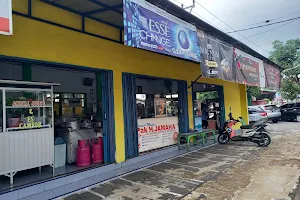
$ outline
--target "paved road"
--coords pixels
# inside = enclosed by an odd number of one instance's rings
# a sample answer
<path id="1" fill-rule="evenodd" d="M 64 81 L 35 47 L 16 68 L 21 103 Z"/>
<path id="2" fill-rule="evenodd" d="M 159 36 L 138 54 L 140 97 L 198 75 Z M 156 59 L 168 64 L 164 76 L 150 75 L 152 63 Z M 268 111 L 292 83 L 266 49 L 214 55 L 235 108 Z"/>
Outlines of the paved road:
<path id="1" fill-rule="evenodd" d="M 241 200 L 269 200 L 300 199 L 300 187 L 298 183 L 298 178 L 300 174 L 300 123 L 293 123 L 281 122 L 277 124 L 272 124 L 268 127 L 272 134 L 272 144 L 266 148 L 260 148 L 251 143 L 232 143 L 225 145 L 217 145 L 204 149 L 192 152 L 148 168 L 116 179 L 78 193 L 64 198 L 66 200 L 96 200 L 100 199 L 121 200 L 161 199 L 206 200 L 222 200 L 226 199 Z"/>

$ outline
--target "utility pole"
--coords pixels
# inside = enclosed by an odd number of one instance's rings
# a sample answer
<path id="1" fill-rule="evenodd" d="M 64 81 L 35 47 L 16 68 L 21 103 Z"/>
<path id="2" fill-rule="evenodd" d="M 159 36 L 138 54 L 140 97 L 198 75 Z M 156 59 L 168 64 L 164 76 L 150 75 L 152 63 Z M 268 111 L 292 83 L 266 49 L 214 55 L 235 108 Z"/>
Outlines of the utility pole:
<path id="1" fill-rule="evenodd" d="M 191 13 L 193 9 L 194 7 L 195 9 L 195 0 L 193 0 L 193 5 L 185 7 L 184 6 L 182 3 L 181 7 L 185 10 L 191 9 L 190 10 L 189 12 Z"/>

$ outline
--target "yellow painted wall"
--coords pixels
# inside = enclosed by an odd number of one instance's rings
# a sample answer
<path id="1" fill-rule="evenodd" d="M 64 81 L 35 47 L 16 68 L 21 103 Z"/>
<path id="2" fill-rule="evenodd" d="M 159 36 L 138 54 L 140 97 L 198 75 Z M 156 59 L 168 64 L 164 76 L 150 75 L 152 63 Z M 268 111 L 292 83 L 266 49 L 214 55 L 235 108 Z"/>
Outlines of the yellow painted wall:
<path id="1" fill-rule="evenodd" d="M 114 70 L 115 113 L 116 119 L 116 156 L 117 162 L 121 162 L 125 160 L 124 134 L 124 121 L 123 116 L 121 72 L 127 72 L 181 80 L 185 80 L 189 83 L 195 79 L 201 73 L 199 64 L 193 63 L 162 55 L 129 47 L 116 43 L 72 31 L 18 16 L 13 15 L 14 27 L 14 34 L 12 37 L 0 36 L 0 43 L 2 47 L 0 50 L 0 54 L 3 55 L 61 63 L 63 63 L 105 69 Z M 241 98 L 244 92 L 239 84 L 227 82 L 221 80 L 200 78 L 200 82 L 223 85 L 225 92 L 225 102 L 226 116 L 229 111 L 229 107 L 233 108 L 234 117 L 240 116 L 246 112 L 246 108 L 242 108 L 244 98 Z M 193 124 L 191 95 L 189 95 L 189 112 L 190 124 Z"/>

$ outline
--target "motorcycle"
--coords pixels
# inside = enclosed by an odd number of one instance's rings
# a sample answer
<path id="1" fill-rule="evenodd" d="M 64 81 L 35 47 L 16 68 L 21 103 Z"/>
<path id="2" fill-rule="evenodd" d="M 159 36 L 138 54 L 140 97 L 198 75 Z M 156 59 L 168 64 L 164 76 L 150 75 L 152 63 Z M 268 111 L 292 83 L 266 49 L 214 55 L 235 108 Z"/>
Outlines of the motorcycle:
<path id="1" fill-rule="evenodd" d="M 266 129 L 266 123 L 261 122 L 250 124 L 252 125 L 245 125 L 243 117 L 239 117 L 239 120 L 233 118 L 232 114 L 230 109 L 229 118 L 230 119 L 226 121 L 219 136 L 218 137 L 218 142 L 221 144 L 225 144 L 229 142 L 229 140 L 236 141 L 248 141 L 256 143 L 259 146 L 264 147 L 268 146 L 271 142 L 271 139 Z M 239 128 L 241 129 L 241 134 L 237 135 L 236 136 L 235 131 L 232 127 L 238 123 L 240 123 L 243 125 Z"/>

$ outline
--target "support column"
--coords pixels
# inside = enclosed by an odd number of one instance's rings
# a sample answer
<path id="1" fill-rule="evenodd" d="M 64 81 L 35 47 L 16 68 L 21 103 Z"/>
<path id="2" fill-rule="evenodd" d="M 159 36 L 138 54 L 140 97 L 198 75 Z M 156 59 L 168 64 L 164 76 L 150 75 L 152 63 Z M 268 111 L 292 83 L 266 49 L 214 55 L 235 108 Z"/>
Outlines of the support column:
<path id="1" fill-rule="evenodd" d="M 246 85 L 244 85 L 240 84 L 240 93 L 241 109 L 241 114 L 247 124 L 249 123 L 248 108 L 248 103 L 247 92 L 246 92 L 247 90 Z"/>
<path id="2" fill-rule="evenodd" d="M 125 144 L 124 125 L 123 102 L 122 78 L 122 72 L 116 71 L 113 72 L 114 78 L 113 76 L 114 83 L 113 88 L 114 86 L 114 95 L 115 115 L 115 129 L 116 149 L 116 162 L 124 162 L 125 160 Z"/>
<path id="3" fill-rule="evenodd" d="M 194 125 L 194 111 L 192 110 L 194 110 L 193 106 L 194 108 L 193 103 L 193 94 L 192 87 L 191 87 L 189 88 L 188 89 L 188 106 L 189 122 L 189 127 L 190 129 L 194 129 L 195 128 Z"/>

